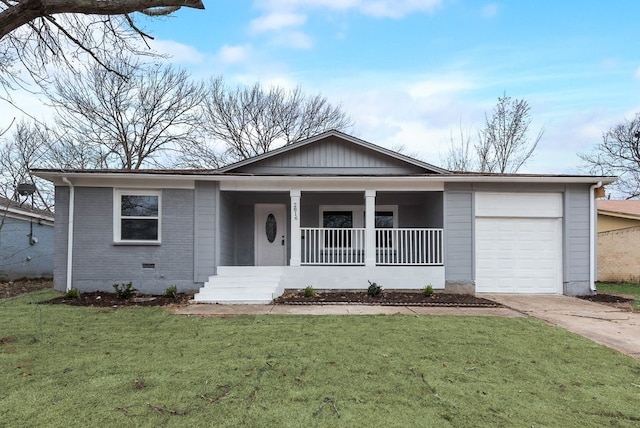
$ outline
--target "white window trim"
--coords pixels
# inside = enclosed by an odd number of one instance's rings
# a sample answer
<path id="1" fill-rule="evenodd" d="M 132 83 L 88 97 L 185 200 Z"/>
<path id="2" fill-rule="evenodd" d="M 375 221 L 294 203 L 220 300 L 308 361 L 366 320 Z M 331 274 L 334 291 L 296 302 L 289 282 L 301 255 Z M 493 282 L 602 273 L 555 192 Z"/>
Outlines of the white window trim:
<path id="1" fill-rule="evenodd" d="M 351 211 L 353 218 L 353 228 L 363 228 L 365 227 L 364 223 L 365 207 L 364 205 L 320 205 L 319 210 L 319 227 L 323 228 L 323 219 L 325 211 Z M 393 228 L 398 228 L 398 205 L 376 205 L 375 210 L 378 211 L 389 211 L 393 212 Z"/>
<path id="2" fill-rule="evenodd" d="M 118 188 L 114 188 L 113 199 L 113 240 L 115 244 L 134 245 L 157 245 L 161 243 L 162 237 L 162 190 L 156 190 L 130 189 Z M 121 198 L 123 195 L 146 196 L 158 196 L 158 214 L 157 218 L 158 224 L 158 240 L 125 240 L 121 239 Z M 156 219 L 156 217 L 139 217 L 141 218 Z"/>

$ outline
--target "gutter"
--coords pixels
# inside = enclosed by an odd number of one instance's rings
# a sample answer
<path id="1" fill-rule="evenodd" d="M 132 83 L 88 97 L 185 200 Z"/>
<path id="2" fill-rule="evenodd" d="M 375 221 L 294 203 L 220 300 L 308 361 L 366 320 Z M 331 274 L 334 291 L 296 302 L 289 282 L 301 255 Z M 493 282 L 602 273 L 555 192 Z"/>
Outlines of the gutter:
<path id="1" fill-rule="evenodd" d="M 591 186 L 589 194 L 590 196 L 589 204 L 590 214 L 589 220 L 590 234 L 590 239 L 589 252 L 590 262 L 589 283 L 592 294 L 596 294 L 595 280 L 596 278 L 595 266 L 596 266 L 595 254 L 596 236 L 597 236 L 596 223 L 595 194 L 595 189 L 602 187 L 602 181 L 598 181 L 597 183 Z"/>
<path id="2" fill-rule="evenodd" d="M 73 257 L 73 248 L 74 226 L 74 216 L 75 188 L 72 183 L 68 180 L 66 176 L 62 176 L 62 181 L 66 183 L 70 188 L 68 214 L 68 232 L 67 255 L 66 280 L 66 292 L 70 291 L 72 288 L 72 279 Z"/>

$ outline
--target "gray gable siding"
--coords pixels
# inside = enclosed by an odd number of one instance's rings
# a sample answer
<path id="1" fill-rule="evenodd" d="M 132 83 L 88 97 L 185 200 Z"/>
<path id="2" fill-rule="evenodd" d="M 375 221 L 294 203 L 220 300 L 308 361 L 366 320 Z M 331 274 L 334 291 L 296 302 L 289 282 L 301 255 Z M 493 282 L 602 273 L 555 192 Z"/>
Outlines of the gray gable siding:
<path id="1" fill-rule="evenodd" d="M 335 137 L 331 137 L 320 141 L 238 168 L 234 172 L 258 174 L 330 174 L 369 175 L 373 174 L 392 175 L 424 174 L 426 170 L 389 156 L 369 150 L 357 145 Z"/>
<path id="2" fill-rule="evenodd" d="M 194 191 L 179 189 L 162 189 L 162 243 L 158 245 L 113 245 L 113 188 L 88 188 L 76 187 L 74 238 L 73 285 L 81 291 L 101 290 L 110 290 L 113 283 L 133 282 L 134 287 L 143 292 L 162 293 L 169 286 L 175 285 L 181 290 L 192 290 L 197 288 L 194 284 Z M 152 264 L 153 268 L 144 268 L 142 264 Z"/>
<path id="3" fill-rule="evenodd" d="M 195 253 L 194 260 L 195 282 L 206 282 L 210 276 L 215 274 L 217 249 L 216 240 L 218 234 L 216 233 L 219 228 L 218 204 L 219 194 L 219 183 L 213 182 L 197 182 L 195 189 L 195 205 L 194 222 L 195 222 L 194 249 Z"/>

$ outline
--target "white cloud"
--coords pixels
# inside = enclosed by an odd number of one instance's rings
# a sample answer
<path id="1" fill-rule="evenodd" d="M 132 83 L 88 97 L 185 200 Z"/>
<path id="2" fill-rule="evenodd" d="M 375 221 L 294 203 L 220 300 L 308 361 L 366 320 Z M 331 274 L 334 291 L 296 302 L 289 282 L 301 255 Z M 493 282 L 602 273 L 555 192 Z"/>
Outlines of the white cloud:
<path id="1" fill-rule="evenodd" d="M 634 76 L 636 79 L 640 79 L 640 67 L 638 67 L 635 72 Z"/>
<path id="2" fill-rule="evenodd" d="M 334 11 L 347 11 L 352 10 L 363 14 L 377 17 L 392 18 L 399 18 L 408 14 L 416 12 L 421 12 L 432 13 L 442 4 L 442 0 L 259 0 L 255 3 L 258 8 L 272 12 L 277 11 L 292 11 L 304 9 L 326 9 Z"/>
<path id="3" fill-rule="evenodd" d="M 218 57 L 221 62 L 227 64 L 240 63 L 246 61 L 250 57 L 251 49 L 250 45 L 238 45 L 234 46 L 228 45 L 223 45 L 218 53 Z"/>
<path id="4" fill-rule="evenodd" d="M 483 6 L 481 10 L 481 16 L 486 19 L 488 19 L 492 18 L 496 16 L 498 12 L 498 7 L 497 3 L 488 3 Z"/>
<path id="5" fill-rule="evenodd" d="M 304 24 L 306 20 L 306 16 L 302 14 L 289 12 L 273 12 L 253 20 L 250 25 L 250 31 L 256 33 L 281 30 L 281 29 L 300 26 Z"/>
<path id="6" fill-rule="evenodd" d="M 155 50 L 164 55 L 169 55 L 169 61 L 174 63 L 197 64 L 203 62 L 205 58 L 205 55 L 199 52 L 196 48 L 170 40 L 156 40 L 158 39 L 149 41 L 150 46 Z"/>
<path id="7" fill-rule="evenodd" d="M 463 78 L 447 78 L 443 79 L 439 78 L 426 78 L 416 82 L 410 83 L 407 88 L 409 94 L 414 98 L 430 98 L 439 95 L 452 95 L 455 93 L 474 88 L 473 84 L 470 80 Z"/>
<path id="8" fill-rule="evenodd" d="M 293 32 L 288 32 L 281 34 L 271 40 L 273 43 L 281 46 L 285 46 L 297 49 L 308 49 L 312 48 L 313 44 L 312 39 L 308 35 L 304 33 L 299 31 Z"/>

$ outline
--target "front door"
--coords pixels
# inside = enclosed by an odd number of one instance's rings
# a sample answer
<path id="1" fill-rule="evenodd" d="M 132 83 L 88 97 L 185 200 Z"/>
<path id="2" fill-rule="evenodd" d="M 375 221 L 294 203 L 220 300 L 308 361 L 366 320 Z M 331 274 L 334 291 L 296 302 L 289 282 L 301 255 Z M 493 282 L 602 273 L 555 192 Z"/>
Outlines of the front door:
<path id="1" fill-rule="evenodd" d="M 256 266 L 281 266 L 286 265 L 286 244 L 287 240 L 286 213 L 286 205 L 282 204 L 255 204 L 255 261 Z"/>

